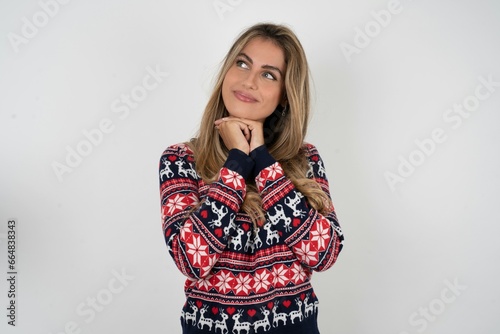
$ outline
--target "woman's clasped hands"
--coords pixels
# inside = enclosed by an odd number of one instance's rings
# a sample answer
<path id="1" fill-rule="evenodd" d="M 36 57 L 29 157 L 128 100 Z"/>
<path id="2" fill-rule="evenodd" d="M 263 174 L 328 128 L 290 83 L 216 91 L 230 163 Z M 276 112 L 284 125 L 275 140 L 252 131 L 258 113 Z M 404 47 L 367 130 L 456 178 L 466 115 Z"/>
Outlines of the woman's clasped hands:
<path id="1" fill-rule="evenodd" d="M 215 127 L 218 131 L 224 143 L 228 150 L 234 149 L 238 149 L 247 154 L 247 155 L 256 148 L 264 144 L 264 139 L 263 122 L 246 119 L 230 116 L 216 120 L 214 123 Z"/>

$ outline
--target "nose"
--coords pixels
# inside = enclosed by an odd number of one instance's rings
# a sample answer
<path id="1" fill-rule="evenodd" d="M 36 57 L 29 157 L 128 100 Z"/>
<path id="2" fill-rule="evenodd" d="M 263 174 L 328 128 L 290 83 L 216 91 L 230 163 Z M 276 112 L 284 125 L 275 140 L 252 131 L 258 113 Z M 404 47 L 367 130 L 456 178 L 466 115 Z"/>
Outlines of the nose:
<path id="1" fill-rule="evenodd" d="M 248 71 L 246 77 L 244 78 L 243 85 L 245 88 L 254 90 L 257 89 L 257 75 L 259 74 L 253 71 Z"/>

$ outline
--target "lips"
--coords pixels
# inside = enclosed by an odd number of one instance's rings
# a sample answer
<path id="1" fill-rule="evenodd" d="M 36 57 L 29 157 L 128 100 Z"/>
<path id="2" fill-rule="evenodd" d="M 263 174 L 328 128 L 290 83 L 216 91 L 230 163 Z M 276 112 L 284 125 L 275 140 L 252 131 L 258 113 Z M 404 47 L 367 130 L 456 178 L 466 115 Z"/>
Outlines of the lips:
<path id="1" fill-rule="evenodd" d="M 247 93 L 244 93 L 240 91 L 234 91 L 234 96 L 239 100 L 243 102 L 251 103 L 258 102 L 254 97 Z"/>

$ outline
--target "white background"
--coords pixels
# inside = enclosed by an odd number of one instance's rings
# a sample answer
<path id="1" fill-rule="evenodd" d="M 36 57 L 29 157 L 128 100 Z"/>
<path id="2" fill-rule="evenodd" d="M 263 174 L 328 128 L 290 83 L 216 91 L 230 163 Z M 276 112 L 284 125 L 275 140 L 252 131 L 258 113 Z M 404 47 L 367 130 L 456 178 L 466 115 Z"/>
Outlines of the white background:
<path id="1" fill-rule="evenodd" d="M 327 272 L 314 275 L 313 282 L 320 300 L 320 330 L 327 334 L 497 333 L 500 329 L 499 262 L 500 114 L 500 3 L 495 0 L 459 1 L 401 0 L 397 11 L 383 27 L 376 22 L 373 13 L 387 10 L 389 1 L 243 1 L 239 0 L 201 1 L 69 1 L 44 23 L 43 9 L 38 1 L 0 1 L 0 153 L 0 252 L 2 273 L 7 271 L 6 235 L 8 218 L 18 219 L 17 327 L 7 326 L 7 281 L 0 277 L 1 333 L 178 333 L 184 280 L 168 255 L 161 229 L 157 163 L 164 148 L 194 136 L 219 63 L 240 30 L 261 20 L 288 24 L 294 29 L 306 50 L 314 83 L 314 112 L 307 139 L 318 147 L 326 165 L 336 209 L 346 237 L 345 246 L 336 265 Z M 170 73 L 126 116 L 112 111 L 111 103 L 141 85 L 148 67 Z M 67 152 L 87 140 L 83 132 L 98 128 L 104 118 L 113 126 L 75 167 L 58 179 L 53 164 L 66 164 Z M 481 85 L 480 77 L 497 82 L 491 91 L 479 87 L 481 94 L 490 93 L 460 122 L 446 111 L 456 104 L 471 103 L 477 87 Z M 419 164 L 391 187 L 384 174 L 397 173 L 401 159 L 411 159 Z M 11 42 L 23 38 L 23 26 L 38 19 L 39 28 L 20 44 Z M 445 142 L 428 144 L 434 130 L 440 129 Z M 94 312 L 88 301 L 95 297 L 106 303 Z M 369 44 L 363 46 L 359 31 L 370 28 Z M 427 141 L 428 155 L 418 152 L 416 141 Z M 340 45 L 357 46 L 357 53 L 344 54 Z M 114 277 L 120 271 L 129 277 L 122 286 Z M 226 11 L 217 11 L 213 4 L 226 4 Z"/>

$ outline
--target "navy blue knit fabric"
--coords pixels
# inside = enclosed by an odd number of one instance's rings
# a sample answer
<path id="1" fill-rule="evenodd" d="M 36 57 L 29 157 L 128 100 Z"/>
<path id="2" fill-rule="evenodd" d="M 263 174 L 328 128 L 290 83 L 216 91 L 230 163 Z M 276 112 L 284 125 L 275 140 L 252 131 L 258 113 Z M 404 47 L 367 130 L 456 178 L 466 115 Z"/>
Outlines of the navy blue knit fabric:
<path id="1" fill-rule="evenodd" d="M 196 172 L 193 152 L 185 143 L 168 147 L 163 153 L 160 162 L 160 185 L 163 231 L 168 250 L 180 272 L 187 277 L 184 289 L 187 298 L 180 315 L 181 326 L 184 334 L 221 333 L 312 334 L 317 333 L 318 299 L 310 283 L 312 272 L 328 270 L 335 262 L 342 247 L 343 236 L 333 207 L 329 214 L 323 215 L 310 207 L 306 199 L 286 176 L 279 162 L 275 161 L 263 145 L 247 155 L 239 150 L 231 150 L 214 183 L 206 184 Z M 248 215 L 241 211 L 249 178 L 254 178 L 267 217 L 261 227 L 254 227 Z M 314 179 L 329 196 L 329 187 L 322 159 L 313 145 L 305 143 L 303 150 L 309 164 L 308 177 Z"/>

